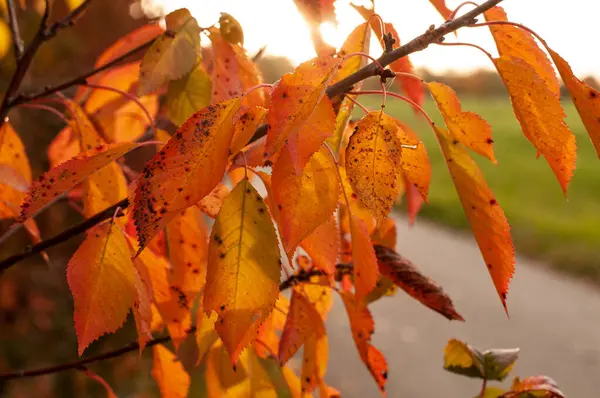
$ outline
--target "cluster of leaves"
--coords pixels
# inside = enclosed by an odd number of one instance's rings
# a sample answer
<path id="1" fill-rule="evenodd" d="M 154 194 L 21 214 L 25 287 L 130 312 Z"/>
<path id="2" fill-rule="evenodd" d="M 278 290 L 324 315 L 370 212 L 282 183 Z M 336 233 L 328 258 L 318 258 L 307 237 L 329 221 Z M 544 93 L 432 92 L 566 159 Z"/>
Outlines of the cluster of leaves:
<path id="1" fill-rule="evenodd" d="M 478 397 L 483 398 L 564 398 L 564 394 L 559 390 L 555 381 L 546 376 L 536 376 L 528 377 L 522 380 L 516 377 L 508 391 L 495 387 L 487 387 L 487 381 L 503 381 L 510 373 L 519 356 L 519 349 L 491 349 L 483 352 L 459 340 L 451 339 L 446 346 L 444 356 L 444 368 L 450 372 L 464 376 L 482 379 L 483 383 L 481 391 Z"/>
<path id="2" fill-rule="evenodd" d="M 380 23 L 373 9 L 354 7 L 365 19 L 337 51 L 315 40 L 318 57 L 303 63 L 272 86 L 263 84 L 258 69 L 243 48 L 243 30 L 231 15 L 223 14 L 217 27 L 201 28 L 185 8 L 166 16 L 166 31 L 156 25 L 144 26 L 119 40 L 99 57 L 96 66 L 103 66 L 151 39 L 155 39 L 140 61 L 123 64 L 90 77 L 72 100 L 59 95 L 69 121 L 47 151 L 52 168 L 33 183 L 23 146 L 8 120 L 0 129 L 0 147 L 2 183 L 0 214 L 24 223 L 35 239 L 39 239 L 32 217 L 67 192 L 71 199 L 82 200 L 82 213 L 87 219 L 118 203 L 122 205 L 111 219 L 92 227 L 67 266 L 67 280 L 75 302 L 74 318 L 80 354 L 95 340 L 120 328 L 131 310 L 136 324 L 140 351 L 152 340 L 152 333 L 166 328 L 176 350 L 195 331 L 198 363 L 204 363 L 210 396 L 290 390 L 294 396 L 319 390 L 326 397 L 337 393 L 324 382 L 328 351 L 324 322 L 336 291 L 344 301 L 357 351 L 383 393 L 388 373 L 385 357 L 370 343 L 375 325 L 367 305 L 399 288 L 450 320 L 463 320 L 444 291 L 395 250 L 397 232 L 389 211 L 400 196 L 405 194 L 413 220 L 428 195 L 431 170 L 426 150 L 414 131 L 382 110 L 370 111 L 355 124 L 349 121 L 361 84 L 340 98 L 327 96 L 327 89 L 362 69 L 373 32 L 388 53 L 400 42 L 392 23 Z M 495 161 L 491 128 L 480 116 L 462 109 L 454 90 L 440 83 L 423 81 L 413 73 L 408 57 L 399 58 L 389 66 L 410 104 L 420 113 L 426 87 L 443 116 L 447 129 L 431 123 L 488 270 L 504 307 L 515 260 L 507 219 L 468 150 Z M 545 157 L 565 192 L 576 162 L 574 136 L 565 124 L 554 68 L 527 28 L 506 21 L 505 12 L 497 6 L 484 13 L 501 55 L 493 61 L 508 90 L 515 112 L 526 136 Z M 573 76 L 565 61 L 547 47 L 600 154 L 600 94 Z M 154 344 L 154 376 L 164 396 L 186 396 L 190 378 L 169 348 Z M 161 148 L 138 175 L 118 160 L 125 154 L 147 143 Z M 332 1 L 298 1 L 300 10 L 315 24 L 332 17 Z M 484 355 L 466 347 L 472 358 L 458 361 L 466 371 L 490 379 Z M 301 378 L 284 365 L 303 346 Z M 154 118 L 165 114 L 177 127 L 172 135 L 155 127 Z M 440 0 L 433 2 L 448 19 L 454 16 Z M 274 377 L 269 364 L 275 357 L 281 366 Z M 281 272 L 296 267 L 297 271 L 281 283 Z M 148 128 L 155 141 L 141 143 Z M 212 42 L 208 49 L 200 45 L 204 35 Z M 164 109 L 158 109 L 160 95 L 165 96 Z M 281 292 L 291 287 L 291 298 Z"/>

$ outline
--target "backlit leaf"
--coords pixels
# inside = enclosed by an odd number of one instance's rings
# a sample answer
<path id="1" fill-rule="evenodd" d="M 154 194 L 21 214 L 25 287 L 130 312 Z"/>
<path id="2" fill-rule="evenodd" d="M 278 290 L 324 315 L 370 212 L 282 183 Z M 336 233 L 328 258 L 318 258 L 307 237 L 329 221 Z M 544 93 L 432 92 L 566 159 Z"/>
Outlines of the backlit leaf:
<path id="1" fill-rule="evenodd" d="M 294 289 L 292 295 L 290 306 L 288 314 L 279 345 L 279 360 L 281 364 L 285 364 L 300 348 L 310 337 L 317 336 L 317 338 L 325 333 L 323 320 L 313 305 L 303 293 L 297 289 Z"/>
<path id="2" fill-rule="evenodd" d="M 198 61 L 193 69 L 186 75 L 176 80 L 170 81 L 168 86 L 166 102 L 168 115 L 171 121 L 177 125 L 181 125 L 196 112 L 209 105 L 210 101 L 212 85 L 210 76 L 206 72 L 202 63 Z"/>
<path id="3" fill-rule="evenodd" d="M 306 237 L 301 241 L 300 245 L 307 253 L 311 258 L 313 262 L 313 266 L 331 276 L 335 275 L 335 267 L 339 251 L 339 235 L 335 216 L 332 214 L 328 220 L 316 228 Z"/>
<path id="4" fill-rule="evenodd" d="M 369 53 L 371 30 L 368 24 L 365 22 L 354 29 L 347 38 L 337 54 L 342 58 L 347 55 L 355 53 Z M 331 83 L 339 81 L 348 76 L 367 64 L 368 58 L 356 55 L 345 60 L 334 76 Z"/>
<path id="5" fill-rule="evenodd" d="M 151 285 L 148 281 L 141 277 L 139 271 L 134 265 L 134 283 L 136 294 L 132 310 L 138 336 L 139 352 L 141 353 L 145 347 L 148 341 L 152 339 L 151 327 L 152 325 L 152 289 Z"/>
<path id="6" fill-rule="evenodd" d="M 557 97 L 560 95 L 560 83 L 553 67 L 547 56 L 537 43 L 532 35 L 525 30 L 514 26 L 506 25 L 491 25 L 489 28 L 495 41 L 500 57 L 512 58 L 511 57 L 522 59 L 526 63 L 542 78 L 545 83 L 545 87 Z M 486 21 L 507 21 L 507 15 L 502 7 L 496 6 L 484 13 Z"/>
<path id="7" fill-rule="evenodd" d="M 221 209 L 215 220 L 210 239 L 209 247 L 207 281 L 204 296 L 205 312 L 215 311 L 219 314 L 216 329 L 231 357 L 232 363 L 236 364 L 241 352 L 255 337 L 257 330 L 271 312 L 278 296 L 281 263 L 277 237 L 266 206 L 261 197 L 245 177 L 233 190 L 225 200 Z"/>
<path id="8" fill-rule="evenodd" d="M 334 48 L 324 41 L 319 28 L 323 22 L 330 21 L 335 23 L 334 0 L 294 0 L 295 3 L 300 13 L 308 23 L 312 39 L 316 53 L 320 56 L 327 55 L 333 55 L 335 48 Z"/>
<path id="9" fill-rule="evenodd" d="M 380 273 L 394 281 L 394 283 L 412 297 L 431 309 L 439 313 L 450 320 L 456 320 L 465 321 L 462 317 L 455 309 L 452 300 L 443 290 L 438 284 L 422 274 L 409 260 L 403 257 L 391 249 L 377 245 L 374 247 L 377 258 Z"/>
<path id="10" fill-rule="evenodd" d="M 558 97 L 552 93 L 546 84 L 533 68 L 522 59 L 501 57 L 494 61 L 499 73 L 503 80 L 508 90 L 515 114 L 525 135 L 546 159 L 565 193 L 575 167 L 576 153 L 575 137 L 564 121 L 565 114 Z"/>
<path id="11" fill-rule="evenodd" d="M 251 396 L 249 393 L 250 386 L 248 369 L 246 369 L 247 363 L 246 359 L 248 355 L 248 351 L 243 351 L 241 364 L 232 365 L 224 344 L 215 344 L 209 352 L 207 358 L 207 362 L 205 375 L 207 391 L 209 397 L 236 397 Z"/>
<path id="12" fill-rule="evenodd" d="M 349 318 L 352 335 L 360 356 L 362 360 L 375 380 L 381 392 L 385 395 L 385 386 L 388 376 L 388 371 L 387 362 L 382 353 L 371 344 L 371 339 L 375 325 L 372 316 L 365 303 L 356 297 L 346 292 L 339 292 L 344 304 Z"/>
<path id="13" fill-rule="evenodd" d="M 94 66 L 98 67 L 112 61 L 120 56 L 149 41 L 158 37 L 165 30 L 158 24 L 145 24 L 140 27 L 121 37 L 101 54 L 96 61 Z"/>
<path id="14" fill-rule="evenodd" d="M 243 46 L 244 42 L 244 34 L 241 26 L 237 20 L 229 14 L 222 12 L 219 21 L 219 31 L 225 40 L 232 44 L 239 44 Z"/>
<path id="15" fill-rule="evenodd" d="M 0 177 L 0 219 L 17 217 L 19 208 L 22 202 L 25 197 L 24 190 L 8 181 L 21 181 L 21 188 L 25 188 L 25 192 L 31 183 L 31 169 L 21 140 L 9 121 L 5 121 L 0 127 L 0 166 L 2 166 L 4 171 Z M 10 177 L 5 173 L 11 173 Z"/>
<path id="16" fill-rule="evenodd" d="M 331 158 L 326 148 L 322 147 L 319 151 L 314 154 L 300 176 L 296 175 L 290 154 L 284 151 L 273 167 L 272 182 L 274 201 L 278 209 L 278 221 L 283 245 L 287 255 L 291 257 L 299 243 L 320 225 L 330 219 L 337 206 L 339 194 L 339 185 L 336 170 L 336 165 Z"/>
<path id="17" fill-rule="evenodd" d="M 157 345 L 153 347 L 153 360 L 152 375 L 158 385 L 162 398 L 187 398 L 190 384 L 190 377 L 184 368 L 182 364 L 172 352 L 162 345 Z"/>
<path id="18" fill-rule="evenodd" d="M 448 8 L 445 3 L 445 0 L 430 0 L 430 2 L 442 16 L 443 18 L 447 20 L 451 16 L 452 12 L 452 10 L 448 9 Z"/>
<path id="19" fill-rule="evenodd" d="M 553 60 L 565 84 L 571 95 L 574 104 L 589 135 L 599 157 L 600 157 L 600 92 L 579 79 L 574 74 L 568 63 L 558 54 L 552 50 L 548 49 Z"/>
<path id="20" fill-rule="evenodd" d="M 259 106 L 255 106 L 248 109 L 238 117 L 234 124 L 235 131 L 233 137 L 230 149 L 231 154 L 235 154 L 246 146 L 254 134 L 256 130 L 263 121 L 268 110 L 266 108 Z"/>
<path id="21" fill-rule="evenodd" d="M 565 395 L 559 390 L 556 381 L 546 376 L 540 375 L 538 376 L 533 376 L 520 380 L 517 376 L 514 380 L 511 387 L 511 391 L 502 396 L 504 398 L 526 398 L 530 397 L 543 398 L 565 398 Z"/>
<path id="22" fill-rule="evenodd" d="M 248 57 L 243 48 L 236 44 L 232 44 L 223 38 L 220 32 L 215 28 L 211 28 L 209 37 L 212 43 L 213 58 L 212 73 L 212 90 L 211 103 L 215 103 L 241 95 L 250 88 L 262 83 L 262 77 L 255 63 Z M 260 90 L 253 91 L 244 97 L 247 104 L 253 106 L 266 106 L 266 96 L 264 90 Z"/>
<path id="23" fill-rule="evenodd" d="M 38 178 L 32 185 L 25 201 L 21 207 L 21 215 L 17 221 L 21 223 L 37 213 L 64 193 L 77 184 L 103 167 L 137 147 L 136 143 L 120 143 L 122 144 L 102 145 L 79 155 L 69 160 L 50 170 Z"/>
<path id="24" fill-rule="evenodd" d="M 196 21 L 191 15 L 187 9 L 179 9 L 166 16 L 167 30 L 155 40 L 151 47 L 147 50 L 141 62 L 140 71 L 140 84 L 138 90 L 139 95 L 145 95 L 155 90 L 168 81 L 180 78 L 194 67 L 197 57 L 197 53 L 200 48 L 200 29 Z"/>
<path id="25" fill-rule="evenodd" d="M 398 135 L 401 145 L 409 146 L 402 149 L 401 168 L 405 177 L 417 190 L 425 201 L 427 200 L 431 176 L 431 166 L 427 152 L 424 144 L 410 127 L 401 121 L 395 120 L 398 127 Z"/>
<path id="26" fill-rule="evenodd" d="M 130 249 L 124 236 L 120 229 L 109 221 L 90 230 L 86 238 L 70 260 L 67 267 L 67 280 L 74 299 L 74 321 L 78 339 L 78 352 L 80 356 L 87 346 L 103 334 L 114 332 L 122 326 L 137 295 L 134 284 L 134 268 L 131 258 Z"/>
<path id="27" fill-rule="evenodd" d="M 141 251 L 158 231 L 163 226 L 181 211 L 195 204 L 212 191 L 224 175 L 233 129 L 232 120 L 240 105 L 239 99 L 233 99 L 222 103 L 212 105 L 198 112 L 181 126 L 167 144 L 146 165 L 139 179 L 135 197 L 133 214 L 136 224 Z"/>
<path id="28" fill-rule="evenodd" d="M 461 203 L 496 289 L 506 311 L 506 298 L 510 281 L 514 272 L 515 255 L 509 226 L 503 211 L 485 181 L 483 174 L 464 148 L 458 143 L 454 142 L 446 131 L 436 127 L 436 133 Z"/>
<path id="29" fill-rule="evenodd" d="M 198 353 L 197 364 L 199 364 L 204 358 L 217 339 L 218 337 L 215 330 L 215 323 L 217 319 L 217 313 L 211 313 L 210 317 L 205 313 L 201 299 L 198 304 L 198 309 L 196 321 L 196 328 L 195 337 Z"/>
<path id="30" fill-rule="evenodd" d="M 357 125 L 346 150 L 346 169 L 349 181 L 361 201 L 372 213 L 379 222 L 383 221 L 389 213 L 399 192 L 399 187 L 397 183 L 397 173 L 401 165 L 401 145 L 398 135 L 398 127 L 395 121 L 381 111 L 374 111 L 364 116 Z"/>
<path id="31" fill-rule="evenodd" d="M 313 153 L 317 151 L 325 139 L 333 134 L 335 127 L 335 115 L 328 99 L 323 98 L 326 89 L 335 71 L 335 67 L 339 60 L 329 57 L 320 57 L 305 62 L 299 65 L 293 73 L 285 74 L 274 88 L 271 94 L 271 106 L 267 117 L 268 131 L 265 157 L 272 159 L 286 144 L 290 150 L 296 173 L 300 174 L 304 165 Z"/>
<path id="32" fill-rule="evenodd" d="M 490 126 L 485 120 L 475 113 L 462 111 L 461 105 L 453 89 L 444 84 L 436 82 L 426 83 L 444 119 L 452 138 L 460 142 L 475 152 L 489 159 L 496 164 L 493 149 L 492 131 Z"/>

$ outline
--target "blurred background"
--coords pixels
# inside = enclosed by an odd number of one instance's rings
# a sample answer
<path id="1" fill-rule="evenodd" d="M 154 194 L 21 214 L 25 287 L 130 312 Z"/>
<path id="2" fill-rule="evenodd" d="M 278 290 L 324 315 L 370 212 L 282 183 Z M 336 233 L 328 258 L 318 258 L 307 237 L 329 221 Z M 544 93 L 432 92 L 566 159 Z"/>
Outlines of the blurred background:
<path id="1" fill-rule="evenodd" d="M 546 294 L 562 295 L 563 285 L 541 285 L 541 294 L 531 286 L 541 280 L 566 280 L 576 293 L 565 293 L 565 301 L 577 308 L 597 301 L 600 270 L 600 163 L 567 95 L 563 96 L 569 125 L 577 136 L 578 154 L 577 168 L 566 201 L 549 167 L 522 134 L 500 78 L 486 64 L 487 59 L 471 50 L 434 47 L 412 58 L 420 77 L 448 84 L 456 90 L 464 109 L 478 113 L 493 126 L 497 166 L 481 158 L 476 159 L 507 215 L 518 253 L 537 260 L 528 282 L 515 296 L 541 304 L 519 314 L 536 322 L 519 324 L 519 316 L 512 320 L 518 331 L 502 330 L 507 324 L 496 319 L 503 316 L 485 270 L 469 236 L 468 226 L 443 159 L 428 125 L 406 105 L 389 98 L 386 110 L 412 126 L 426 144 L 433 168 L 429 203 L 422 208 L 415 230 L 404 229 L 399 248 L 411 247 L 415 257 L 431 249 L 430 244 L 449 242 L 447 254 L 414 262 L 450 284 L 449 293 L 472 312 L 475 331 L 465 332 L 473 336 L 516 333 L 514 341 L 481 340 L 484 344 L 519 343 L 537 332 L 548 343 L 531 349 L 543 351 L 558 343 L 559 336 L 541 332 L 560 327 L 560 316 L 550 312 L 538 319 L 539 312 L 548 311 Z M 29 92 L 90 70 L 101 51 L 125 33 L 179 7 L 189 7 L 203 27 L 216 23 L 221 10 L 234 15 L 245 30 L 247 52 L 254 54 L 266 48 L 258 63 L 266 82 L 273 82 L 314 54 L 306 26 L 291 0 L 197 2 L 180 0 L 97 0 L 72 28 L 66 29 L 40 49 L 21 89 Z M 72 301 L 65 279 L 65 264 L 81 240 L 81 236 L 48 251 L 50 266 L 37 257 L 10 269 L 0 277 L 0 372 L 66 362 L 76 359 L 76 342 L 72 319 Z M 503 4 L 510 17 L 535 29 L 572 64 L 574 71 L 597 89 L 600 60 L 573 42 L 588 34 L 597 5 L 579 0 L 572 0 L 568 6 L 552 2 L 507 0 Z M 431 320 L 426 310 L 400 296 L 374 309 L 377 324 L 381 324 L 386 341 L 376 332 L 375 342 L 394 363 L 403 361 L 402 349 L 428 352 L 421 358 L 410 358 L 410 364 L 435 380 L 441 373 L 442 350 L 449 330 L 444 320 Z M 48 169 L 47 146 L 64 125 L 55 115 L 27 108 L 11 112 L 11 122 L 25 144 L 35 178 Z M 75 371 L 50 376 L 0 384 L 0 395 L 8 397 L 50 396 L 71 397 L 107 395 L 101 386 Z M 329 324 L 331 333 L 344 333 L 332 346 L 329 376 L 333 385 L 343 384 L 343 396 L 370 396 L 374 383 L 365 375 L 356 378 L 348 360 L 361 367 L 357 356 L 338 362 L 352 346 L 344 315 L 337 302 Z M 148 363 L 133 354 L 93 366 L 121 397 L 151 397 L 157 394 Z M 376 6 L 385 19 L 392 21 L 405 41 L 421 33 L 432 23 L 439 24 L 443 21 L 427 0 L 379 0 Z M 80 220 L 80 214 L 63 201 L 36 217 L 42 237 L 50 237 Z M 0 0 L 0 91 L 4 92 L 15 67 L 7 24 L 6 0 Z M 361 20 L 345 1 L 337 1 L 338 26 L 322 25 L 324 38 L 337 47 Z M 36 31 L 43 6 L 42 0 L 20 0 L 20 25 L 26 44 Z M 135 329 L 130 322 L 124 329 L 95 343 L 85 355 L 117 348 L 135 339 Z M 598 376 L 600 341 L 590 340 L 590 349 L 579 373 L 591 378 Z M 494 52 L 488 30 L 481 28 L 459 34 L 460 40 L 477 43 Z M 30 242 L 24 234 L 18 234 L 0 245 L 0 259 L 19 251 Z M 436 396 L 410 389 L 402 382 L 403 374 L 396 374 L 390 396 Z M 54 0 L 52 21 L 79 4 L 78 0 Z M 450 257 L 469 265 L 451 272 L 439 261 Z M 600 327 L 599 313 L 591 310 L 582 328 Z M 467 294 L 472 285 L 484 286 L 490 297 L 484 298 Z M 429 100 L 424 107 L 436 122 L 443 120 Z M 374 96 L 363 101 L 368 108 L 378 109 L 381 99 Z M 538 356 L 539 362 L 531 361 L 527 370 L 552 360 Z M 560 382 L 572 377 L 567 371 L 563 376 L 551 374 Z M 430 328 L 443 330 L 444 338 L 429 333 Z M 367 81 L 365 88 L 379 89 L 377 81 Z M 12 221 L 1 220 L 0 232 L 5 231 Z M 530 308 L 516 298 L 510 306 Z M 408 358 L 397 367 L 403 372 L 408 370 Z M 484 319 L 490 307 L 496 321 Z M 577 13 L 577 7 L 587 7 L 588 13 Z M 372 44 L 373 54 L 377 56 L 379 45 Z M 450 9 L 461 1 L 447 1 Z M 406 225 L 407 220 L 400 214 L 399 224 Z M 422 369 L 412 361 L 427 363 Z M 555 310 L 570 311 L 570 305 Z M 556 27 L 556 20 L 567 21 Z"/>

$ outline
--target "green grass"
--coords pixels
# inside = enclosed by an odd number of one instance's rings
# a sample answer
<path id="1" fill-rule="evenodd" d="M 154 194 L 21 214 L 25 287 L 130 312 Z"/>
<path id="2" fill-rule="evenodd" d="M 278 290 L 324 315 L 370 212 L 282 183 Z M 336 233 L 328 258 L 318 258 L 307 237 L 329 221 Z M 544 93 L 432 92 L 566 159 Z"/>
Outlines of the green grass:
<path id="1" fill-rule="evenodd" d="M 570 100 L 563 103 L 567 114 L 567 122 L 576 135 L 578 150 L 577 168 L 568 190 L 568 199 L 565 198 L 557 181 L 543 157 L 536 159 L 536 151 L 523 134 L 514 116 L 508 99 L 496 98 L 469 99 L 461 98 L 463 109 L 478 113 L 491 124 L 494 134 L 496 157 L 499 165 L 494 165 L 483 157 L 473 154 L 504 211 L 508 219 L 517 251 L 531 257 L 545 260 L 559 269 L 600 281 L 600 162 Z M 420 216 L 457 228 L 469 228 L 466 219 L 435 138 L 427 123 L 414 115 L 410 107 L 399 101 L 389 99 L 386 112 L 406 122 L 414 128 L 426 145 L 433 168 L 429 204 L 423 207 Z M 424 108 L 436 122 L 442 123 L 442 119 L 432 102 L 428 102 Z M 378 109 L 381 99 L 374 96 L 364 99 L 363 103 L 371 109 Z"/>

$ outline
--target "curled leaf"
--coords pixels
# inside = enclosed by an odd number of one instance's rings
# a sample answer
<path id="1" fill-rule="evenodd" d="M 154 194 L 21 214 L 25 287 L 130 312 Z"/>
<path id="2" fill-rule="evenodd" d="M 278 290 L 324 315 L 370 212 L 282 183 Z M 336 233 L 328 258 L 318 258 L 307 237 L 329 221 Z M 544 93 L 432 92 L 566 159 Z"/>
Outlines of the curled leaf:
<path id="1" fill-rule="evenodd" d="M 558 389 L 558 385 L 554 380 L 546 376 L 540 375 L 538 376 L 533 376 L 520 380 L 517 376 L 513 382 L 510 391 L 501 396 L 504 398 L 524 398 L 528 397 L 545 398 L 565 398 L 565 395 Z"/>
<path id="2" fill-rule="evenodd" d="M 492 349 L 482 352 L 471 346 L 457 339 L 450 339 L 447 344 L 444 351 L 444 369 L 454 373 L 470 377 L 500 381 L 504 380 L 511 370 L 518 357 L 519 349 Z"/>

